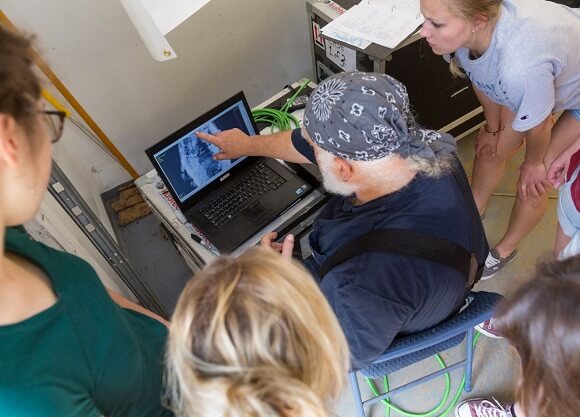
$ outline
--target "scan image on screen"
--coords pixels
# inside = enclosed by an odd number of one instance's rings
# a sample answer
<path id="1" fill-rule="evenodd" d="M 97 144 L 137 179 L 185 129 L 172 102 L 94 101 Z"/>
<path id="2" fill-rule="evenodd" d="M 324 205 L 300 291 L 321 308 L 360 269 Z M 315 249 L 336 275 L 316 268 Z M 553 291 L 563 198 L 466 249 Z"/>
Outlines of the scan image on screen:
<path id="1" fill-rule="evenodd" d="M 213 145 L 198 139 L 193 132 L 178 143 L 178 150 L 180 161 L 181 176 L 182 180 L 188 184 L 191 190 L 195 190 L 200 184 L 206 184 L 213 178 L 228 169 L 235 161 L 229 160 L 218 161 L 213 159 L 213 154 L 219 152 L 219 149 Z M 213 123 L 199 130 L 199 131 L 211 134 L 220 132 Z"/>
<path id="2" fill-rule="evenodd" d="M 246 112 L 242 102 L 238 102 L 206 123 L 192 130 L 167 147 L 158 152 L 154 156 L 181 202 L 185 200 L 200 190 L 216 178 L 220 177 L 232 167 L 241 162 L 244 158 L 232 160 L 214 160 L 212 156 L 220 150 L 215 146 L 197 138 L 195 132 L 205 132 L 213 135 L 224 130 L 238 128 L 249 135 L 255 134 L 249 116 Z"/>

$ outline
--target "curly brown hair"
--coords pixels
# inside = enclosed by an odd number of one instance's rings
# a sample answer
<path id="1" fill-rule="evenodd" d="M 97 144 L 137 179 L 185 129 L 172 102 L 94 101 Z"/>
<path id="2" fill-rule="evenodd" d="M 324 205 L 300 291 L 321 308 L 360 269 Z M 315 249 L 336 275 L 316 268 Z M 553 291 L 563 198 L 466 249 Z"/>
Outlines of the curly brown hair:
<path id="1" fill-rule="evenodd" d="M 580 314 L 578 310 L 580 303 L 580 255 L 562 261 L 544 261 L 538 265 L 534 278 L 501 304 L 496 311 L 499 329 L 517 350 L 521 361 L 521 376 L 515 396 L 527 417 L 576 417 L 580 408 Z"/>
<path id="2" fill-rule="evenodd" d="M 0 113 L 11 115 L 23 127 L 28 130 L 33 129 L 36 104 L 40 97 L 41 91 L 41 84 L 33 68 L 32 47 L 32 39 L 21 35 L 0 24 Z"/>

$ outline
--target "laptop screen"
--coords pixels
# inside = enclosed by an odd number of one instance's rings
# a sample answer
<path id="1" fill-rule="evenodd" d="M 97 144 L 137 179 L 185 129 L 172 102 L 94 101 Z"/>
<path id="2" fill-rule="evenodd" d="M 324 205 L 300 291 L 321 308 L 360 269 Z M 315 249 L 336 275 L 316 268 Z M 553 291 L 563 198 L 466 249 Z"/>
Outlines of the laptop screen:
<path id="1" fill-rule="evenodd" d="M 249 135 L 256 135 L 253 123 L 242 98 L 200 125 L 193 126 L 169 144 L 152 155 L 181 203 L 200 191 L 214 180 L 222 175 L 246 158 L 244 157 L 233 160 L 218 161 L 213 159 L 213 154 L 219 152 L 218 147 L 197 138 L 195 132 L 205 132 L 211 134 L 230 129 L 238 128 Z"/>

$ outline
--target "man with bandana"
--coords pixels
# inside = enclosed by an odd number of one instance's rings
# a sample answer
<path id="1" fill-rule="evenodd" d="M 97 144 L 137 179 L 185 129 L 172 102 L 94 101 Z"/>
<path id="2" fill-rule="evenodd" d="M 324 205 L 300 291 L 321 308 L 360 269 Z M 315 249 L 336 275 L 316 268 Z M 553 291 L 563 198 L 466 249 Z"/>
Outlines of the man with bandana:
<path id="1" fill-rule="evenodd" d="M 219 147 L 221 152 L 213 156 L 217 159 L 233 159 L 244 155 L 273 157 L 300 163 L 318 163 L 325 188 L 335 195 L 323 209 L 313 225 L 310 240 L 313 255 L 303 262 L 317 281 L 336 314 L 348 340 L 352 356 L 352 368 L 358 369 L 368 365 L 388 347 L 396 335 L 414 333 L 434 326 L 457 312 L 470 290 L 465 275 L 447 265 L 418 257 L 380 251 L 372 251 L 360 253 L 335 266 L 322 277 L 320 270 L 325 261 L 341 247 L 369 232 L 387 229 L 401 229 L 433 236 L 450 241 L 475 255 L 478 265 L 483 265 L 489 249 L 473 197 L 458 184 L 458 176 L 466 177 L 455 156 L 456 145 L 452 136 L 423 128 L 413 120 L 405 86 L 388 75 L 365 73 L 340 73 L 322 82 L 311 94 L 303 117 L 303 128 L 271 135 L 250 137 L 237 129 L 212 135 L 198 133 L 199 137 Z M 291 257 L 293 237 L 288 235 L 282 244 L 274 242 L 276 234 L 272 233 L 262 238 L 262 244 L 272 247 Z M 453 167 L 461 172 L 453 174 Z"/>

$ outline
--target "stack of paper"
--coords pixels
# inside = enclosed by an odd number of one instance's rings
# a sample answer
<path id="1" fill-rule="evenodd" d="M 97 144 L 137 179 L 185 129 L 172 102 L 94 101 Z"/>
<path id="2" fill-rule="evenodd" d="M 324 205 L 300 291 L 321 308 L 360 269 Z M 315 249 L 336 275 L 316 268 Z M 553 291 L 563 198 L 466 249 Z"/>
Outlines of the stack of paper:
<path id="1" fill-rule="evenodd" d="M 360 4 L 354 6 L 349 10 L 321 29 L 322 33 L 327 36 L 363 49 L 372 43 L 375 43 L 393 49 L 412 33 L 423 23 L 424 19 L 420 12 L 419 0 L 362 0 Z"/>

